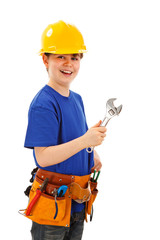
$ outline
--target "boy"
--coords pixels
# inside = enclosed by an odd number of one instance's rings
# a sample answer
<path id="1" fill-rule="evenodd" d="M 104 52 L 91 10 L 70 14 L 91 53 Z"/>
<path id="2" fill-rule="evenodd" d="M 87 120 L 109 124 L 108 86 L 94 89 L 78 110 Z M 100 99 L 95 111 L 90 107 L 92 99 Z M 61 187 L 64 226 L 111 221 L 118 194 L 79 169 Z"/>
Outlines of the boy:
<path id="1" fill-rule="evenodd" d="M 105 137 L 106 127 L 100 127 L 101 121 L 88 130 L 85 115 L 84 108 L 81 96 L 70 90 L 70 85 L 78 73 L 80 66 L 80 61 L 86 51 L 82 35 L 75 26 L 60 21 L 48 26 L 43 33 L 42 38 L 42 48 L 40 52 L 45 66 L 48 72 L 49 78 L 48 84 L 44 86 L 34 98 L 30 106 L 28 117 L 28 125 L 25 142 L 25 147 L 33 149 L 33 153 L 37 167 L 46 174 L 50 172 L 53 178 L 58 173 L 61 177 L 74 175 L 71 178 L 78 176 L 82 178 L 91 173 L 91 168 L 99 171 L 101 167 L 101 163 L 98 155 L 94 150 L 94 153 L 87 153 L 86 148 L 99 145 L 101 144 Z M 66 227 L 63 224 L 55 222 L 55 224 L 41 224 L 33 220 L 31 232 L 33 240 L 37 240 L 41 239 L 46 240 L 48 239 L 65 240 L 69 239 L 74 240 L 80 240 L 82 237 L 85 214 L 85 202 L 78 203 L 72 199 L 70 225 Z M 59 210 L 57 206 L 57 202 L 55 197 L 56 215 Z M 57 215 L 53 216 L 56 220 Z"/>

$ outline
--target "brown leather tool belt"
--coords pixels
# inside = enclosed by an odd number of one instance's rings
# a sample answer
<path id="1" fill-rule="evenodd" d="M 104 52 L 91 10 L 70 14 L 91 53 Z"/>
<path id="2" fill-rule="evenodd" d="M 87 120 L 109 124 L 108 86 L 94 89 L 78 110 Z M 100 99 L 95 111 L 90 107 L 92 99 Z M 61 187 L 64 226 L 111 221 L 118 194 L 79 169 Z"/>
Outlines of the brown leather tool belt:
<path id="1" fill-rule="evenodd" d="M 80 176 L 61 174 L 40 169 L 38 169 L 33 183 L 30 192 L 29 196 L 29 200 L 27 208 L 19 211 L 25 216 L 35 222 L 40 224 L 61 226 L 70 227 L 71 208 L 72 204 L 72 199 L 80 203 L 85 202 L 85 218 L 87 222 L 87 215 L 92 216 L 93 201 L 94 202 L 98 192 L 97 188 L 97 182 L 94 182 L 90 175 Z M 60 196 L 57 194 L 57 190 L 63 185 L 67 185 L 67 189 L 64 195 Z"/>
<path id="2" fill-rule="evenodd" d="M 45 179 L 47 178 L 50 180 L 49 181 L 46 188 L 46 193 L 52 196 L 54 192 L 55 187 L 56 189 L 63 185 L 67 185 L 69 190 L 70 191 L 68 191 L 71 198 L 79 203 L 85 202 L 89 200 L 91 195 L 90 182 L 90 175 L 81 176 L 69 175 L 52 172 L 40 169 L 37 170 L 36 177 L 35 176 L 36 181 L 42 184 Z"/>

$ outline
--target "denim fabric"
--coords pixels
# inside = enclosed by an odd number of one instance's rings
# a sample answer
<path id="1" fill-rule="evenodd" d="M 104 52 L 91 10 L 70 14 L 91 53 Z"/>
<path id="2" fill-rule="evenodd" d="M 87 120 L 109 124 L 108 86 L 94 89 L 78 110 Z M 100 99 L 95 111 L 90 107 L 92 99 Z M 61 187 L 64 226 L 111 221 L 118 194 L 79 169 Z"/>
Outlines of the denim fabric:
<path id="1" fill-rule="evenodd" d="M 83 231 L 84 225 L 84 209 L 82 212 L 78 213 L 74 213 L 71 217 L 70 227 L 53 226 L 49 225 L 43 225 L 33 222 L 32 223 L 31 236 L 32 234 L 32 240 L 81 240 L 82 238 Z"/>

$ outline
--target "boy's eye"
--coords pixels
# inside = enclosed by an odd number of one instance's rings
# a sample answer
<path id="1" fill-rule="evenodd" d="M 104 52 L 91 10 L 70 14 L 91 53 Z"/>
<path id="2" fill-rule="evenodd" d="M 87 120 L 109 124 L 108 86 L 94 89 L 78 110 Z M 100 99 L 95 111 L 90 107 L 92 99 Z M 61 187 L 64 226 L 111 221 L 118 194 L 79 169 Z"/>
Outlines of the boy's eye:
<path id="1" fill-rule="evenodd" d="M 63 56 L 58 56 L 58 58 L 63 59 L 65 57 Z"/>
<path id="2" fill-rule="evenodd" d="M 78 58 L 74 57 L 73 56 L 72 60 L 78 60 Z"/>

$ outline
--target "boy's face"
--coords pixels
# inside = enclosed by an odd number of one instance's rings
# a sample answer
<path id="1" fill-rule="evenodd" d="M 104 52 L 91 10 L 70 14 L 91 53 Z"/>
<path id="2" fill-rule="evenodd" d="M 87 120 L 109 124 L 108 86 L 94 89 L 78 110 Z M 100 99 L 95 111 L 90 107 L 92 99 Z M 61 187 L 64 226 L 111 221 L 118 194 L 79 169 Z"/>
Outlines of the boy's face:
<path id="1" fill-rule="evenodd" d="M 44 53 L 43 55 L 43 61 L 45 65 L 48 70 L 48 72 L 50 79 L 58 84 L 68 87 L 78 73 L 80 66 L 80 55 L 78 54 L 52 54 L 48 56 L 47 57 Z"/>

